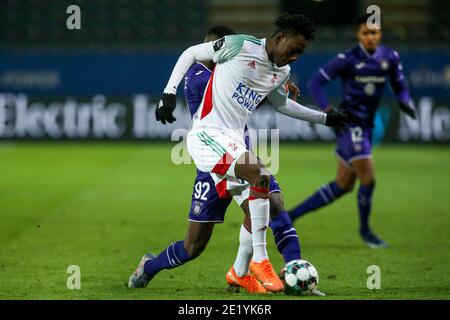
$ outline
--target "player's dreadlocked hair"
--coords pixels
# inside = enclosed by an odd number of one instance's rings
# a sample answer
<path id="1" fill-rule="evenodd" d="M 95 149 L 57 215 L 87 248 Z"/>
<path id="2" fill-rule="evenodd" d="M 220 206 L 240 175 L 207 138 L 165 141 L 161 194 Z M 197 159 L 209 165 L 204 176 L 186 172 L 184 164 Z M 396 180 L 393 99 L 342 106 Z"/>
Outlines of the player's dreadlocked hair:
<path id="1" fill-rule="evenodd" d="M 214 35 L 218 37 L 219 39 L 227 35 L 235 35 L 236 33 L 234 30 L 226 26 L 221 25 L 217 25 L 212 27 L 207 31 L 207 35 Z"/>
<path id="2" fill-rule="evenodd" d="M 299 34 L 303 36 L 307 41 L 314 40 L 316 31 L 313 22 L 309 18 L 302 14 L 296 14 L 292 15 L 284 11 L 277 19 L 275 23 L 277 30 L 275 33 L 281 32 L 289 34 Z"/>

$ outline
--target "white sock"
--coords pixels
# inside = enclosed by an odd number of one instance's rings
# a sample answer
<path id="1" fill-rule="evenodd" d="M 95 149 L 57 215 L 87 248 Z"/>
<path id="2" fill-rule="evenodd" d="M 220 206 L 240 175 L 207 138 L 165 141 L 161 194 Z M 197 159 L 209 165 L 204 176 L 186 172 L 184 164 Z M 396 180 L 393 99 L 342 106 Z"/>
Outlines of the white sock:
<path id="1" fill-rule="evenodd" d="M 253 251 L 252 240 L 252 234 L 245 228 L 242 223 L 240 230 L 239 247 L 235 262 L 233 267 L 235 272 L 238 277 L 241 277 L 249 273 L 249 266 Z"/>
<path id="2" fill-rule="evenodd" d="M 265 259 L 268 259 L 268 256 L 266 246 L 266 235 L 269 222 L 269 199 L 259 198 L 249 199 L 249 208 L 251 217 L 252 229 L 253 251 L 253 260 L 256 262 L 260 262 Z"/>

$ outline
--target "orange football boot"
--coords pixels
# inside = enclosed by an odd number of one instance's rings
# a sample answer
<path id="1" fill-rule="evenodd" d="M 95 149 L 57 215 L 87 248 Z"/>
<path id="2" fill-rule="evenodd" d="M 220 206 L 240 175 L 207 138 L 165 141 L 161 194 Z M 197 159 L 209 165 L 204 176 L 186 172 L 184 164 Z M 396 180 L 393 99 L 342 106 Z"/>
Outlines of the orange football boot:
<path id="1" fill-rule="evenodd" d="M 261 284 L 253 274 L 248 274 L 242 277 L 238 277 L 235 272 L 233 267 L 232 266 L 226 275 L 226 280 L 230 287 L 231 291 L 237 291 L 241 287 L 245 289 L 249 293 L 269 293 Z"/>
<path id="2" fill-rule="evenodd" d="M 284 287 L 282 282 L 274 270 L 272 265 L 269 259 L 265 259 L 258 263 L 252 260 L 250 264 L 250 270 L 268 291 L 274 292 L 278 292 L 283 291 Z"/>

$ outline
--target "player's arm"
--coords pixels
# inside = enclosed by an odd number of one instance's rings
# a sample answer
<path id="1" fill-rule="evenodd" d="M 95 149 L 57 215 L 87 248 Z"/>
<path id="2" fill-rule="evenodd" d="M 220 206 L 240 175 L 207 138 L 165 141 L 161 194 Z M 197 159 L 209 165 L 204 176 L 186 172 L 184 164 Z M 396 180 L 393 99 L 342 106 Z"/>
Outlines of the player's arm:
<path id="1" fill-rule="evenodd" d="M 212 43 L 202 43 L 188 48 L 181 54 L 172 72 L 169 80 L 164 90 L 163 96 L 159 102 L 155 111 L 155 117 L 157 121 L 160 121 L 164 124 L 171 123 L 177 119 L 172 115 L 176 107 L 176 92 L 179 84 L 191 66 L 193 64 L 197 61 L 204 60 L 212 60 L 212 55 L 209 49 Z"/>
<path id="2" fill-rule="evenodd" d="M 396 96 L 400 109 L 413 119 L 417 117 L 413 101 L 410 96 L 405 77 L 404 77 L 402 64 L 399 57 L 398 53 L 394 50 L 393 56 L 392 63 L 390 67 L 389 74 L 390 78 L 391 86 Z"/>
<path id="3" fill-rule="evenodd" d="M 297 119 L 321 124 L 331 126 L 339 125 L 348 120 L 346 115 L 340 112 L 334 112 L 334 111 L 327 113 L 306 107 L 288 98 L 288 91 L 286 85 L 282 85 L 273 91 L 267 96 L 268 100 L 274 109 L 278 112 Z"/>
<path id="4" fill-rule="evenodd" d="M 318 106 L 326 112 L 332 110 L 332 108 L 328 101 L 323 87 L 330 82 L 336 77 L 345 71 L 348 64 L 348 60 L 347 56 L 343 53 L 339 53 L 339 54 L 322 67 L 312 76 L 307 85 L 309 92 Z"/>
<path id="5" fill-rule="evenodd" d="M 229 35 L 215 41 L 200 44 L 190 47 L 183 52 L 175 65 L 168 82 L 164 90 L 163 97 L 159 102 L 155 112 L 156 121 L 160 121 L 164 124 L 167 122 L 171 123 L 176 120 L 172 114 L 176 106 L 176 92 L 178 86 L 191 66 L 193 64 L 197 61 L 207 61 L 222 62 L 230 59 L 239 53 L 244 41 L 242 36 L 238 35 Z"/>

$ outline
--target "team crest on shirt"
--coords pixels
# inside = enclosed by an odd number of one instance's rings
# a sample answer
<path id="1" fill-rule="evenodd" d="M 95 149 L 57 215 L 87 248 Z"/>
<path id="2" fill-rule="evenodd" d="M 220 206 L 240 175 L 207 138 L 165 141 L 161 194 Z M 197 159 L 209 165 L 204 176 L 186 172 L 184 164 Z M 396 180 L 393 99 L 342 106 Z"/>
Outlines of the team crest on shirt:
<path id="1" fill-rule="evenodd" d="M 238 147 L 236 144 L 237 143 L 229 143 L 228 146 L 232 151 L 236 151 Z"/>
<path id="2" fill-rule="evenodd" d="M 225 39 L 224 37 L 220 39 L 215 42 L 213 48 L 215 52 L 219 51 L 223 46 L 224 48 L 225 43 Z"/>
<path id="3" fill-rule="evenodd" d="M 389 62 L 387 60 L 383 59 L 382 61 L 381 59 L 380 66 L 381 64 L 381 69 L 385 71 L 389 69 Z"/>
<path id="4" fill-rule="evenodd" d="M 272 84 L 276 83 L 275 82 L 278 78 L 276 73 L 273 73 L 272 81 L 271 79 Z"/>

